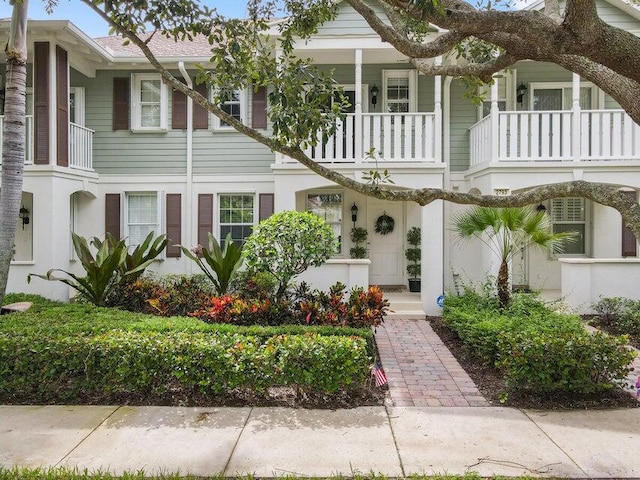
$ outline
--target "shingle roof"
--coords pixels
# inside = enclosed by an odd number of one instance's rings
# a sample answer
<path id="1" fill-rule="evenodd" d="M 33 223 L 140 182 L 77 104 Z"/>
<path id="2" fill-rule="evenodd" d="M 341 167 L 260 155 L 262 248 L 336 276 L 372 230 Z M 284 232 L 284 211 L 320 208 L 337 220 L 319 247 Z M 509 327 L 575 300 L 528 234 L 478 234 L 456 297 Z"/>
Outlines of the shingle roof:
<path id="1" fill-rule="evenodd" d="M 191 41 L 187 40 L 183 41 L 175 41 L 174 39 L 165 37 L 158 33 L 153 37 L 149 43 L 149 47 L 156 56 L 160 58 L 173 57 L 203 57 L 208 59 L 211 55 L 211 47 L 206 37 L 201 35 L 197 36 Z M 119 35 L 95 38 L 94 40 L 106 49 L 113 55 L 117 57 L 143 57 L 141 50 L 131 42 L 125 46 L 123 37 Z M 142 40 L 148 38 L 150 34 L 141 35 Z"/>

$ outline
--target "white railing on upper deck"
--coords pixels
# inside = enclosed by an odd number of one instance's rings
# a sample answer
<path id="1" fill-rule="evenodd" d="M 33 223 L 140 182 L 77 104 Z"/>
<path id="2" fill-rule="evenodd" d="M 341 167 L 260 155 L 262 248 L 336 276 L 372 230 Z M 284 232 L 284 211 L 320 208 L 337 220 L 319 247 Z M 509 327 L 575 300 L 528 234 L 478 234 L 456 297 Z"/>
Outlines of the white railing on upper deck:
<path id="1" fill-rule="evenodd" d="M 347 114 L 343 121 L 337 121 L 336 132 L 324 142 L 318 137 L 316 146 L 306 148 L 305 153 L 314 161 L 325 163 L 358 163 L 366 160 L 367 152 L 373 148 L 379 161 L 412 162 L 435 162 L 438 154 L 436 139 L 437 133 L 437 121 L 435 113 L 386 113 L 382 114 L 366 113 L 359 116 L 355 114 Z M 292 162 L 293 160 L 282 156 L 278 157 L 280 162 Z"/>
<path id="2" fill-rule="evenodd" d="M 93 147 L 92 143 L 94 131 L 85 127 L 70 122 L 69 127 L 69 167 L 74 169 L 93 170 L 92 165 L 92 155 Z M 33 164 L 33 115 L 25 116 L 26 125 L 25 164 Z M 4 116 L 0 116 L 0 153 L 1 151 L 3 130 L 4 124 Z"/>
<path id="3" fill-rule="evenodd" d="M 33 116 L 29 115 L 25 117 L 25 137 L 26 141 L 25 148 L 25 164 L 33 164 Z M 4 116 L 0 116 L 0 165 L 2 161 L 1 155 L 3 139 L 4 125 Z"/>
<path id="4" fill-rule="evenodd" d="M 69 136 L 69 167 L 84 170 L 93 170 L 92 165 L 92 153 L 93 149 L 92 142 L 94 131 L 85 127 L 78 125 L 74 123 L 70 123 Z"/>
<path id="5" fill-rule="evenodd" d="M 579 161 L 640 159 L 640 128 L 623 110 L 578 110 L 576 111 L 547 111 L 497 112 L 497 124 L 491 114 L 470 128 L 471 165 L 492 161 Z"/>

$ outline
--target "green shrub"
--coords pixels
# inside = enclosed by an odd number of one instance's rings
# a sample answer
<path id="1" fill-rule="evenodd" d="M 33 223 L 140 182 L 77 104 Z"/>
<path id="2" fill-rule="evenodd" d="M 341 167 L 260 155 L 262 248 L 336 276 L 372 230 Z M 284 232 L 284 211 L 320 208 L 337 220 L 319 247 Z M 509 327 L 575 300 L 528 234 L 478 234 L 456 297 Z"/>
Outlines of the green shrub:
<path id="1" fill-rule="evenodd" d="M 372 334 L 369 330 L 306 328 L 295 326 L 270 328 L 211 325 L 185 318 L 156 318 L 82 304 L 53 306 L 38 314 L 23 313 L 7 316 L 0 325 L 0 400 L 16 402 L 25 401 L 39 403 L 72 402 L 77 398 L 94 398 L 96 402 L 117 402 L 119 398 L 159 398 L 171 391 L 183 396 L 227 393 L 234 389 L 248 389 L 260 393 L 272 386 L 294 386 L 301 389 L 326 392 L 361 387 L 368 377 L 372 346 Z"/>
<path id="2" fill-rule="evenodd" d="M 273 215 L 256 226 L 245 242 L 244 253 L 248 266 L 252 269 L 262 272 L 267 272 L 277 279 L 278 287 L 276 293 L 276 299 L 281 300 L 294 277 L 302 273 L 310 267 L 323 265 L 337 250 L 337 241 L 331 227 L 319 217 L 309 212 L 284 211 Z"/>
<path id="3" fill-rule="evenodd" d="M 627 334 L 632 336 L 637 340 L 640 336 L 640 301 L 636 301 L 629 299 L 618 297 L 613 297 L 609 298 L 603 298 L 591 306 L 597 312 L 598 316 L 597 323 L 611 332 L 615 334 Z"/>
<path id="4" fill-rule="evenodd" d="M 463 296 L 446 296 L 444 310 L 444 322 L 458 334 L 466 346 L 484 362 L 502 370 L 505 376 L 507 388 L 511 391 L 526 391 L 541 394 L 557 392 L 591 393 L 611 388 L 614 380 L 624 379 L 628 373 L 634 354 L 625 348 L 627 337 L 619 338 L 600 333 L 592 334 L 586 331 L 577 316 L 555 313 L 533 295 L 515 294 L 508 308 L 501 311 L 498 301 L 483 299 L 478 293 L 467 290 Z"/>

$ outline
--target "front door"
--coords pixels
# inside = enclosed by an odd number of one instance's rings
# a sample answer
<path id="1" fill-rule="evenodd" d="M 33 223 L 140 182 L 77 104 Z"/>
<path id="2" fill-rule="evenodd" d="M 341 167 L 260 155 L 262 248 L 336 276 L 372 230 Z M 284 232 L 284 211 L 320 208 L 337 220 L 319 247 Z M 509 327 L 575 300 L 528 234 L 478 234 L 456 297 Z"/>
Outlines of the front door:
<path id="1" fill-rule="evenodd" d="M 369 232 L 368 239 L 369 256 L 371 263 L 369 277 L 369 283 L 373 285 L 397 285 L 404 284 L 404 256 L 403 252 L 404 228 L 404 211 L 403 204 L 399 202 L 387 202 L 369 198 L 367 209 L 368 213 L 367 228 Z M 393 218 L 395 222 L 393 231 L 385 235 L 375 232 L 376 219 L 385 214 Z"/>

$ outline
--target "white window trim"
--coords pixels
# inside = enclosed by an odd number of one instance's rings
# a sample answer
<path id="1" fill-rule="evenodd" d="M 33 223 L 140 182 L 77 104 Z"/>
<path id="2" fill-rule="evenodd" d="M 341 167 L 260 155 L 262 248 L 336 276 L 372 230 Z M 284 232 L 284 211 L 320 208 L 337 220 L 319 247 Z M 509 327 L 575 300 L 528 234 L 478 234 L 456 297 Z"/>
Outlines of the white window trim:
<path id="1" fill-rule="evenodd" d="M 150 73 L 135 73 L 131 75 L 131 130 L 134 132 L 163 132 L 167 131 L 168 117 L 168 89 L 166 85 L 162 80 L 160 74 Z M 141 90 L 140 85 L 143 80 L 160 80 L 160 127 L 141 127 L 141 113 L 140 96 Z"/>
<path id="2" fill-rule="evenodd" d="M 580 224 L 584 223 L 585 230 L 584 247 L 584 253 L 571 254 L 554 252 L 549 249 L 550 258 L 554 259 L 563 258 L 586 258 L 590 257 L 591 247 L 591 231 L 592 227 L 591 216 L 591 202 L 584 198 L 584 222 L 554 222 L 553 217 L 553 210 L 552 201 L 550 200 L 548 204 L 548 214 L 550 215 L 551 225 L 551 229 L 556 224 Z"/>
<path id="3" fill-rule="evenodd" d="M 253 196 L 253 220 L 251 224 L 252 226 L 256 226 L 259 213 L 258 196 L 254 190 L 250 192 L 219 192 L 217 195 L 217 206 L 216 211 L 217 231 L 218 235 L 216 237 L 221 245 L 225 238 L 217 238 L 221 236 L 221 231 L 222 225 L 220 212 L 221 210 L 221 196 Z M 224 225 L 250 225 L 243 223 L 226 223 Z"/>
<path id="4" fill-rule="evenodd" d="M 165 196 L 163 191 L 128 191 L 121 195 L 121 199 L 125 199 L 123 203 L 124 206 L 122 215 L 123 219 L 122 231 L 128 247 L 131 248 L 136 246 L 129 245 L 129 197 L 132 195 L 147 195 L 156 194 L 157 198 L 156 206 L 157 210 L 157 224 L 156 222 L 157 228 L 153 229 L 155 237 L 166 232 L 164 218 L 162 214 L 165 210 L 164 200 Z M 156 259 L 164 259 L 165 251 L 163 248 L 163 251 Z"/>
<path id="5" fill-rule="evenodd" d="M 73 123 L 80 126 L 85 126 L 85 87 L 70 87 L 70 96 L 73 92 L 75 101 L 74 108 L 75 121 Z"/>
<path id="6" fill-rule="evenodd" d="M 246 89 L 239 89 L 240 103 L 240 121 L 245 125 L 249 125 L 248 118 L 249 107 L 248 106 L 250 100 L 249 97 L 249 91 Z M 211 113 L 210 116 L 209 122 L 213 131 L 236 131 L 231 125 L 223 125 L 219 117 Z M 210 101 L 213 101 L 214 92 L 212 89 L 210 97 Z"/>
<path id="7" fill-rule="evenodd" d="M 417 70 L 409 69 L 401 69 L 393 70 L 382 70 L 383 77 L 382 96 L 382 105 L 383 113 L 387 113 L 386 109 L 387 102 L 388 78 L 409 78 L 409 112 L 417 112 L 417 96 L 418 74 Z"/>
<path id="8" fill-rule="evenodd" d="M 531 82 L 528 86 L 529 95 L 528 99 L 529 105 L 529 109 L 533 111 L 534 94 L 534 90 L 539 89 L 572 89 L 573 85 L 571 81 L 567 82 Z M 599 109 L 601 104 L 599 90 L 596 85 L 590 82 L 580 82 L 580 88 L 591 88 L 591 110 L 595 110 Z"/>
<path id="9" fill-rule="evenodd" d="M 504 95 L 500 97 L 500 87 L 498 90 L 499 93 L 496 101 L 505 103 L 505 109 L 500 111 L 515 111 L 516 107 L 514 81 L 515 74 L 509 70 L 503 70 L 494 75 L 496 83 L 497 81 L 499 87 L 502 82 L 504 82 Z M 482 103 L 477 108 L 477 121 L 483 120 L 484 103 L 491 103 L 491 85 L 487 85 L 483 87 L 478 87 L 478 95 L 483 96 Z"/>

